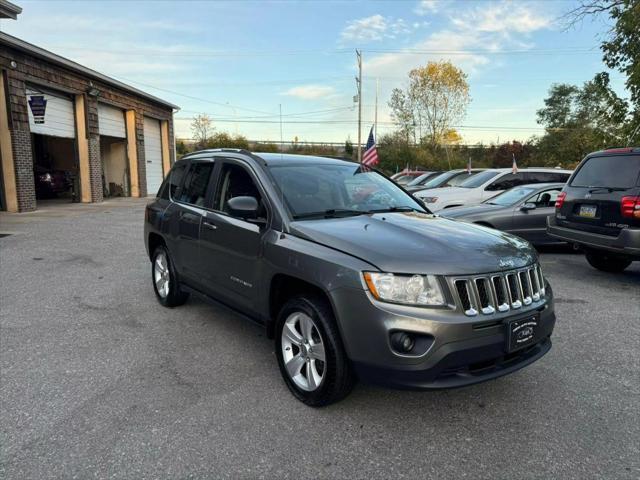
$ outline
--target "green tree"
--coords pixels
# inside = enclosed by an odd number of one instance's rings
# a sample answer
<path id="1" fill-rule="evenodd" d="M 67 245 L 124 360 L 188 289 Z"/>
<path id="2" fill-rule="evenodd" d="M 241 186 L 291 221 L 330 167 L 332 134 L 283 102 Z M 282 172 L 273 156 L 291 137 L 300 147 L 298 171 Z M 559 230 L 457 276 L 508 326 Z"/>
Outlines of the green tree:
<path id="1" fill-rule="evenodd" d="M 354 151 L 353 144 L 350 139 L 351 138 L 347 138 L 345 142 L 345 146 L 344 147 L 346 156 L 350 157 L 354 157 L 353 156 Z"/>
<path id="2" fill-rule="evenodd" d="M 176 154 L 180 157 L 181 157 L 187 153 L 188 153 L 188 149 L 184 141 L 182 140 L 177 140 L 176 143 Z"/>
<path id="3" fill-rule="evenodd" d="M 626 102 L 611 89 L 608 73 L 600 73 L 581 87 L 565 84 L 554 84 L 549 91 L 549 95 L 544 101 L 544 107 L 537 112 L 538 122 L 546 127 L 546 134 L 539 140 L 535 160 L 542 165 L 571 165 L 577 162 L 588 152 L 612 146 L 625 144 L 626 134 L 625 126 L 628 118 L 628 108 Z"/>
<path id="4" fill-rule="evenodd" d="M 603 60 L 609 68 L 616 69 L 626 76 L 626 86 L 631 95 L 631 99 L 633 114 L 633 121 L 628 123 L 627 130 L 629 134 L 634 130 L 640 128 L 640 0 L 584 0 L 566 15 L 569 21 L 569 25 L 573 25 L 590 16 L 607 15 L 614 24 L 601 46 L 604 54 Z"/>
<path id="5" fill-rule="evenodd" d="M 205 145 L 206 148 L 233 148 L 244 149 L 249 150 L 249 145 L 248 141 L 245 136 L 239 135 L 232 135 L 226 132 L 219 132 L 210 136 Z"/>

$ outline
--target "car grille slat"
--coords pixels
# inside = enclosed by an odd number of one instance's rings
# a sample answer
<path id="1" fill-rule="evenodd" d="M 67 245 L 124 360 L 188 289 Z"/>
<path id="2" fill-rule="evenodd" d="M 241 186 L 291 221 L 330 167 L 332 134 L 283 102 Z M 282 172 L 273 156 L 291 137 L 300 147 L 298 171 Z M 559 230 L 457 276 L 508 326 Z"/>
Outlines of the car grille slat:
<path id="1" fill-rule="evenodd" d="M 489 315 L 498 312 L 505 312 L 511 309 L 515 310 L 541 300 L 545 296 L 544 283 L 540 266 L 537 264 L 529 267 L 505 272 L 501 272 L 488 275 L 450 278 L 456 302 L 462 309 L 467 316 L 474 316 L 480 314 Z"/>

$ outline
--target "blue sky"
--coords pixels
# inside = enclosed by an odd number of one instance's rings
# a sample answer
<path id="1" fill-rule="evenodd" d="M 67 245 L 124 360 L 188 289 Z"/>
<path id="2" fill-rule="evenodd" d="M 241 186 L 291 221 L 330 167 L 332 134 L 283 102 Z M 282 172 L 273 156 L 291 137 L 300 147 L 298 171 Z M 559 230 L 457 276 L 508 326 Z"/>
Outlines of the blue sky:
<path id="1" fill-rule="evenodd" d="M 609 27 L 604 20 L 588 21 L 567 31 L 557 19 L 576 2 L 559 0 L 517 1 L 470 0 L 322 1 L 236 2 L 216 1 L 14 1 L 24 8 L 18 21 L 2 21 L 0 29 L 177 104 L 182 108 L 176 115 L 176 135 L 190 138 L 190 118 L 197 113 L 210 113 L 218 130 L 241 133 L 253 140 L 279 140 L 279 109 L 282 105 L 284 140 L 337 141 L 357 138 L 357 109 L 354 103 L 356 65 L 354 48 L 363 49 L 363 138 L 374 119 L 376 78 L 379 84 L 379 135 L 393 129 L 386 104 L 392 88 L 405 86 L 408 70 L 432 60 L 449 59 L 467 73 L 472 101 L 458 129 L 466 143 L 521 140 L 542 132 L 534 117 L 552 82 L 582 83 L 605 69 L 598 46 Z M 612 71 L 613 86 L 624 96 L 623 77 Z"/>

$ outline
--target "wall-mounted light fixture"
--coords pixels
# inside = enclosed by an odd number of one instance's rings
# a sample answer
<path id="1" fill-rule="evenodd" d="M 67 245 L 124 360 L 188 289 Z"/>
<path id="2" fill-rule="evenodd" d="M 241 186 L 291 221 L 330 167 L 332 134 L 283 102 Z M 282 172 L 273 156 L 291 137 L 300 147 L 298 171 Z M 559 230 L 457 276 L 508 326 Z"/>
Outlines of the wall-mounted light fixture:
<path id="1" fill-rule="evenodd" d="M 89 85 L 87 92 L 88 95 L 94 97 L 98 97 L 100 94 L 101 93 L 99 89 L 94 86 L 92 82 L 90 82 Z"/>

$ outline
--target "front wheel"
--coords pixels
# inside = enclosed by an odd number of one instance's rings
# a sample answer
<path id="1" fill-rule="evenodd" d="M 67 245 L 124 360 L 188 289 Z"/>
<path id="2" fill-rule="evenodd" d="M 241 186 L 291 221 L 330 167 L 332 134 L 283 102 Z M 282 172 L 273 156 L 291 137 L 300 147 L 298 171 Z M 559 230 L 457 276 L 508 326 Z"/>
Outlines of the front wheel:
<path id="1" fill-rule="evenodd" d="M 631 260 L 611 254 L 607 252 L 594 250 L 587 250 L 585 253 L 586 259 L 591 266 L 599 270 L 607 272 L 616 273 L 624 271 L 632 262 Z"/>
<path id="2" fill-rule="evenodd" d="M 288 301 L 281 310 L 277 320 L 276 331 L 276 353 L 280 369 L 286 384 L 294 396 L 309 406 L 318 407 L 327 405 L 340 400 L 349 394 L 355 382 L 350 362 L 344 350 L 333 313 L 326 300 L 314 295 L 301 295 Z"/>
<path id="3" fill-rule="evenodd" d="M 152 279 L 154 291 L 159 302 L 164 306 L 170 308 L 184 304 L 188 298 L 188 293 L 181 291 L 175 270 L 168 251 L 166 247 L 162 245 L 156 248 L 152 257 Z"/>

